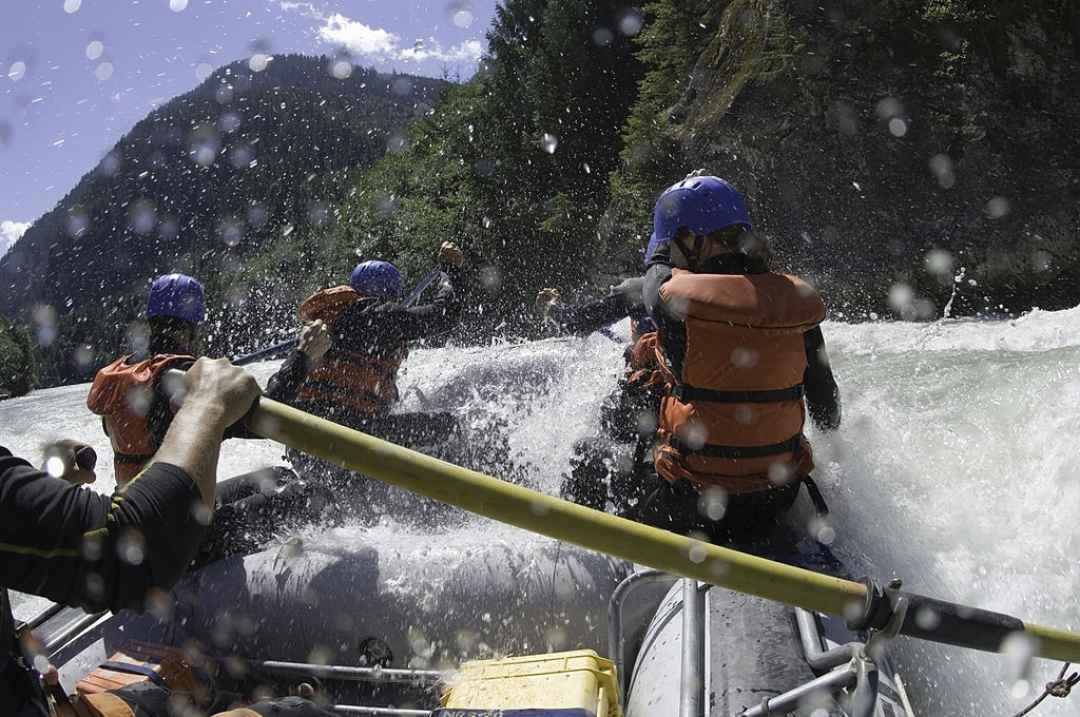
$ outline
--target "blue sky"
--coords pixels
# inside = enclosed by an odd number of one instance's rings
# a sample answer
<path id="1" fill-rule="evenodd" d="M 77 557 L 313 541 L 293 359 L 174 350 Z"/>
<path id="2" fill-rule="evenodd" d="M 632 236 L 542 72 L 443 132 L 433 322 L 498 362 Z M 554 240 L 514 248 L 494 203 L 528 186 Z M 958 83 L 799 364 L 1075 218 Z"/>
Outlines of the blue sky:
<path id="1" fill-rule="evenodd" d="M 34 220 L 53 207 L 126 131 L 154 107 L 196 86 L 213 68 L 249 55 L 283 53 L 332 54 L 345 47 L 356 64 L 440 77 L 445 69 L 466 79 L 475 71 L 477 58 L 486 48 L 485 33 L 493 16 L 496 0 L 21 0 L 10 0 L 18 9 L 5 11 L 0 28 L 0 252 Z"/>

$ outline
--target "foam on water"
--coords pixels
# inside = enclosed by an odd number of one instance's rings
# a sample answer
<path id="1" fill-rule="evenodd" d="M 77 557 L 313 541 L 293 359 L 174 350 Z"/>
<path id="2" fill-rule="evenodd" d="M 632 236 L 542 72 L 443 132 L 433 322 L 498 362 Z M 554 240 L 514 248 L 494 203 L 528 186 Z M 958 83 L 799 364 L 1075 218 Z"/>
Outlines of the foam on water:
<path id="1" fill-rule="evenodd" d="M 1035 310 L 1016 319 L 991 321 L 971 319 L 947 320 L 930 323 L 882 322 L 855 324 L 827 322 L 823 326 L 827 337 L 839 352 L 846 354 L 898 353 L 936 351 L 1000 351 L 1029 352 L 1076 346 L 1080 341 L 1080 306 L 1072 309 L 1054 312 Z"/>
<path id="2" fill-rule="evenodd" d="M 1058 312 L 1035 312 L 1015 321 L 950 321 L 934 323 L 827 324 L 824 329 L 844 402 L 844 428 L 832 435 L 810 434 L 816 447 L 819 480 L 832 508 L 837 550 L 859 571 L 880 577 L 901 576 L 909 589 L 1005 612 L 1049 625 L 1080 629 L 1080 563 L 1076 559 L 1080 539 L 1074 526 L 1080 511 L 1080 353 L 1080 309 Z M 402 379 L 403 410 L 452 410 L 478 432 L 501 422 L 512 462 L 528 466 L 532 483 L 553 494 L 567 466 L 574 441 L 594 430 L 602 398 L 613 389 L 622 366 L 621 345 L 597 335 L 582 340 L 556 339 L 525 344 L 413 351 Z M 1024 701 L 1008 698 L 1010 680 L 1004 658 L 947 648 L 925 647 L 901 638 L 894 650 L 906 677 L 915 682 L 920 715 L 1011 713 Z M 109 449 L 98 420 L 85 410 L 86 385 L 47 390 L 0 404 L 0 443 L 31 456 L 47 438 L 78 436 L 99 448 L 103 475 L 95 489 L 111 490 Z M 306 531 L 306 539 L 326 547 L 375 540 L 404 548 L 429 540 L 441 560 L 493 540 L 539 549 L 550 542 L 480 519 L 438 537 L 413 529 L 401 529 L 388 515 L 383 526 Z M 266 441 L 229 441 L 218 473 L 222 478 L 280 462 L 281 449 Z M 1043 703 L 1040 715 L 1075 714 L 1075 699 Z M 1056 665 L 1040 662 L 1032 684 L 1041 685 Z M 263 381 L 274 370 L 274 363 L 252 368 Z"/>

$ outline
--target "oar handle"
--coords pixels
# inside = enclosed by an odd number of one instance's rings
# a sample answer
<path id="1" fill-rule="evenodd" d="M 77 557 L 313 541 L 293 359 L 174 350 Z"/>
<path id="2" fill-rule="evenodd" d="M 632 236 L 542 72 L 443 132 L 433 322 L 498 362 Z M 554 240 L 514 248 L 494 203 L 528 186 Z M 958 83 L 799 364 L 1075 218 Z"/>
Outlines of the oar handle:
<path id="1" fill-rule="evenodd" d="M 442 268 L 436 267 L 430 271 L 422 278 L 408 295 L 403 302 L 404 306 L 411 307 L 415 305 L 429 286 L 439 277 L 442 272 Z"/>

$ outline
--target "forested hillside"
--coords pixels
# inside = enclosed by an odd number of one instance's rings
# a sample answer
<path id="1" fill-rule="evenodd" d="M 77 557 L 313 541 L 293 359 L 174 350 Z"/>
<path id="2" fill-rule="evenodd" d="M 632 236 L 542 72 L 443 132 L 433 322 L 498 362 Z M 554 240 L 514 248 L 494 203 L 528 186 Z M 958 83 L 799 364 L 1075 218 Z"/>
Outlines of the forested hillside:
<path id="1" fill-rule="evenodd" d="M 366 249 L 419 268 L 441 238 L 454 238 L 483 258 L 504 320 L 514 326 L 537 288 L 552 284 L 566 291 L 599 291 L 619 273 L 638 271 L 657 192 L 696 168 L 727 177 L 746 193 L 758 230 L 769 238 L 782 268 L 805 273 L 827 293 L 835 316 L 852 319 L 1010 313 L 1075 305 L 1080 299 L 1080 92 L 1080 12 L 1060 1 L 979 3 L 968 0 L 896 0 L 875 4 L 778 0 L 654 0 L 637 9 L 596 0 L 507 0 L 493 25 L 485 68 L 472 82 L 449 93 L 434 115 L 413 126 L 410 149 L 377 164 L 342 210 L 344 237 L 366 232 Z"/>
<path id="2" fill-rule="evenodd" d="M 434 113 L 411 126 L 408 149 L 381 160 L 358 184 L 358 192 L 346 201 L 332 240 L 341 246 L 362 237 L 359 245 L 365 255 L 391 256 L 416 273 L 428 268 L 433 250 L 445 238 L 462 243 L 480 270 L 477 282 L 482 288 L 471 304 L 475 314 L 467 329 L 475 335 L 479 327 L 528 330 L 535 319 L 527 315 L 535 290 L 543 285 L 577 289 L 602 283 L 595 274 L 598 267 L 608 267 L 612 244 L 599 236 L 596 226 L 608 203 L 608 176 L 619 165 L 620 130 L 633 103 L 642 71 L 633 37 L 640 31 L 642 19 L 638 11 L 616 1 L 510 0 L 500 7 L 488 36 L 489 51 L 479 74 L 468 84 L 451 89 Z"/>
<path id="3" fill-rule="evenodd" d="M 152 113 L 0 262 L 0 310 L 27 321 L 35 305 L 35 335 L 59 335 L 42 354 L 41 375 L 48 382 L 84 375 L 117 349 L 139 313 L 147 282 L 158 271 L 189 270 L 209 284 L 212 320 L 208 350 L 220 353 L 254 346 L 294 328 L 296 303 L 311 289 L 342 281 L 357 257 L 394 259 L 413 281 L 430 268 L 435 248 L 446 239 L 461 244 L 477 269 L 466 289 L 469 319 L 459 338 L 469 340 L 536 330 L 529 308 L 536 289 L 556 285 L 568 296 L 601 292 L 620 275 L 638 271 L 657 192 L 695 168 L 726 177 L 746 193 L 757 230 L 770 240 L 781 268 L 803 273 L 826 292 L 834 316 L 851 319 L 1014 312 L 1076 305 L 1080 291 L 1080 11 L 1059 0 L 983 2 L 972 0 L 890 0 L 869 5 L 841 0 L 652 0 L 638 8 L 610 0 L 504 0 L 488 33 L 488 50 L 475 77 L 461 85 L 360 71 L 340 80 L 327 58 L 278 57 L 261 73 L 241 62 L 219 70 L 201 87 Z"/>
<path id="4" fill-rule="evenodd" d="M 222 351 L 264 328 L 260 319 L 238 320 L 232 308 L 254 296 L 270 300 L 276 292 L 300 291 L 295 274 L 288 285 L 239 282 L 240 273 L 265 267 L 265 256 L 285 244 L 289 261 L 298 263 L 332 222 L 339 202 L 352 188 L 352 175 L 382 157 L 409 121 L 431 110 L 445 85 L 442 81 L 337 66 L 328 58 L 280 56 L 257 72 L 243 61 L 219 69 L 194 91 L 173 99 L 139 122 L 53 210 L 40 218 L 0 263 L 0 310 L 9 315 L 35 320 L 38 335 L 52 339 L 42 349 L 41 380 L 51 383 L 83 377 L 122 348 L 144 301 L 146 288 L 154 275 L 170 271 L 192 272 L 206 284 L 212 308 L 207 349 Z"/>

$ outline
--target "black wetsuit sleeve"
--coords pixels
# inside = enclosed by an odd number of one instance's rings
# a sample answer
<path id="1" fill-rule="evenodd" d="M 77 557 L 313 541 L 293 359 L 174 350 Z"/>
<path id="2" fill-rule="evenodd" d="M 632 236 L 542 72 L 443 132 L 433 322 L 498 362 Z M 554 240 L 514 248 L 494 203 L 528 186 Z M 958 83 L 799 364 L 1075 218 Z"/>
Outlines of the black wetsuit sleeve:
<path id="1" fill-rule="evenodd" d="M 577 305 L 556 304 L 552 306 L 549 315 L 563 331 L 582 336 L 590 334 L 633 314 L 642 312 L 640 304 L 628 300 L 623 294 L 613 294 L 603 298 Z"/>
<path id="2" fill-rule="evenodd" d="M 354 351 L 369 352 L 376 346 L 388 347 L 437 335 L 453 329 L 459 321 L 462 307 L 454 287 L 452 276 L 456 276 L 456 271 L 451 269 L 450 273 L 443 272 L 435 284 L 435 295 L 430 303 L 409 308 L 399 303 L 388 303 L 369 308 L 362 303 L 355 304 L 345 311 L 335 322 L 332 328 L 334 348 Z"/>
<path id="3" fill-rule="evenodd" d="M 264 395 L 276 401 L 288 403 L 292 402 L 299 390 L 310 368 L 311 363 L 306 354 L 298 350 L 294 350 L 290 353 L 277 372 L 269 379 Z"/>
<path id="4" fill-rule="evenodd" d="M 397 324 L 397 331 L 402 339 L 411 341 L 442 333 L 455 327 L 459 320 L 462 306 L 458 294 L 455 289 L 455 279 L 459 274 L 458 270 L 450 269 L 441 273 L 435 284 L 435 295 L 430 303 L 412 307 L 405 307 L 399 304 L 388 304 L 378 308 L 377 313 L 384 313 L 383 319 Z"/>
<path id="5" fill-rule="evenodd" d="M 654 255 L 654 261 L 646 272 L 643 294 L 645 309 L 658 328 L 661 344 L 661 348 L 670 368 L 675 376 L 681 376 L 686 352 L 686 328 L 684 319 L 676 314 L 660 297 L 661 286 L 672 277 L 672 266 L 657 261 L 661 255 L 665 256 L 670 249 L 665 244 Z"/>
<path id="6" fill-rule="evenodd" d="M 181 468 L 157 462 L 132 482 L 126 491 L 109 497 L 54 479 L 0 448 L 0 582 L 2 586 L 94 611 L 128 608 L 143 609 L 149 590 L 169 590 L 192 560 L 207 530 L 193 509 L 202 502 L 197 486 Z"/>
<path id="7" fill-rule="evenodd" d="M 682 319 L 674 314 L 669 307 L 665 305 L 660 296 L 661 287 L 672 277 L 672 268 L 669 258 L 670 246 L 665 244 L 656 250 L 653 259 L 646 272 L 642 293 L 645 308 L 648 313 L 659 326 L 674 323 L 683 324 Z"/>
<path id="8" fill-rule="evenodd" d="M 833 430 L 839 427 L 841 422 L 841 405 L 838 386 L 832 373 L 821 327 L 816 327 L 805 334 L 807 365 L 804 376 L 805 397 L 810 415 L 816 426 L 822 430 Z"/>

